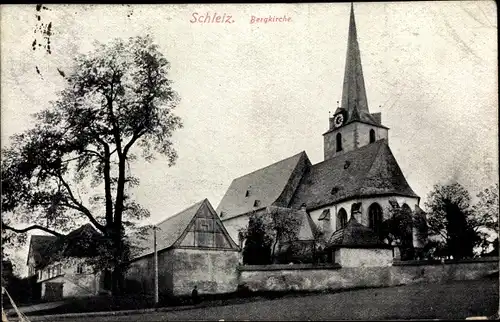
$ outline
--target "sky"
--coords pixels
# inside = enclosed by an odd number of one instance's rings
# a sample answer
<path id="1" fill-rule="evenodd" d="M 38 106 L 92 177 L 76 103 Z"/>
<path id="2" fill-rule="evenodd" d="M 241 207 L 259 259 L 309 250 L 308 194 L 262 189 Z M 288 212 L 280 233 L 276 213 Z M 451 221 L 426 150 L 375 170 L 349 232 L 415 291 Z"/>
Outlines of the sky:
<path id="1" fill-rule="evenodd" d="M 174 112 L 182 118 L 185 127 L 174 134 L 173 141 L 179 156 L 175 166 L 168 168 L 168 160 L 161 157 L 150 163 L 138 162 L 132 166 L 133 173 L 141 179 L 141 185 L 134 190 L 134 197 L 152 213 L 146 224 L 156 223 L 207 197 L 216 208 L 233 179 L 305 150 L 313 164 L 323 161 L 323 134 L 328 128 L 328 112 L 334 112 L 341 97 L 347 41 L 350 3 L 312 4 L 74 5 L 46 5 L 49 10 L 41 10 L 39 22 L 35 5 L 4 5 L 0 7 L 1 67 L 1 132 L 2 148 L 8 146 L 10 136 L 34 125 L 30 115 L 48 106 L 65 84 L 57 69 L 69 71 L 74 55 L 91 51 L 95 41 L 106 43 L 113 39 L 150 34 L 171 64 L 170 78 L 182 101 Z M 358 37 L 370 113 L 381 112 L 383 124 L 389 128 L 389 145 L 410 185 L 422 199 L 421 206 L 435 184 L 459 181 L 474 195 L 498 180 L 498 68 L 496 3 L 492 1 L 448 1 L 440 2 L 354 3 Z M 39 48 L 32 50 L 33 40 L 43 41 L 40 32 L 33 33 L 38 24 L 52 22 L 51 54 Z M 232 23 L 193 23 L 193 17 L 208 14 L 231 16 Z M 251 23 L 252 17 L 286 16 L 291 21 L 270 23 Z"/>

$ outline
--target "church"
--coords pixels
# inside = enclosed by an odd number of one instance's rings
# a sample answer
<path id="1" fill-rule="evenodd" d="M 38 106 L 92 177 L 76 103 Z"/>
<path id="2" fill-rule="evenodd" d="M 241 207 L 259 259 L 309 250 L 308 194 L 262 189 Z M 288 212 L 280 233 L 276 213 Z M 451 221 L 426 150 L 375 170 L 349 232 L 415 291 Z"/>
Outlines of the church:
<path id="1" fill-rule="evenodd" d="M 296 212 L 301 210 L 307 218 L 302 224 L 311 226 L 306 231 L 322 230 L 327 241 L 338 240 L 343 231 L 361 230 L 371 232 L 370 241 L 350 238 L 351 242 L 373 247 L 380 243 L 372 237 L 383 221 L 389 218 L 389 208 L 394 207 L 402 207 L 411 210 L 412 216 L 422 216 L 423 212 L 419 207 L 420 197 L 412 190 L 389 147 L 389 128 L 383 125 L 381 113 L 370 113 L 363 74 L 353 6 L 351 5 L 347 50 L 341 104 L 329 118 L 328 127 L 323 134 L 324 146 L 324 161 L 313 165 L 304 151 L 233 180 L 222 199 L 216 210 L 232 239 L 239 242 L 241 248 L 244 244 L 241 232 L 247 226 L 250 215 L 254 213 L 264 213 L 274 207 L 287 208 Z M 413 247 L 421 250 L 426 240 L 414 229 L 413 234 Z M 299 237 L 299 239 L 313 239 L 310 233 Z M 351 221 L 350 229 L 345 230 Z"/>
<path id="2" fill-rule="evenodd" d="M 296 236 L 301 247 L 300 260 L 290 262 L 314 263 L 319 239 L 324 254 L 330 257 L 321 262 L 332 264 L 334 268 L 347 267 L 385 267 L 392 266 L 395 255 L 394 246 L 387 240 L 382 240 L 379 231 L 383 222 L 392 216 L 391 209 L 400 208 L 411 214 L 412 219 L 425 218 L 425 214 L 419 207 L 420 197 L 412 190 L 389 147 L 389 128 L 383 125 L 381 113 L 370 113 L 366 93 L 356 29 L 354 11 L 351 5 L 347 50 L 341 104 L 328 121 L 328 127 L 323 134 L 324 146 L 324 160 L 313 165 L 304 151 L 233 180 L 216 209 L 205 199 L 164 220 L 141 234 L 140 238 L 131 238 L 135 250 L 126 274 L 125 289 L 134 294 L 152 294 L 155 287 L 155 266 L 158 272 L 158 287 L 162 296 L 189 295 L 195 285 L 203 293 L 227 293 L 236 290 L 241 278 L 239 270 L 245 240 L 243 232 L 253 214 L 274 216 L 279 213 L 292 216 L 300 222 Z M 57 245 L 51 236 L 32 236 L 28 261 L 31 276 L 37 274 L 44 298 L 59 299 L 68 296 L 86 296 L 106 290 L 105 275 L 86 272 L 81 264 L 63 266 L 61 261 L 49 261 L 51 252 L 45 244 Z M 413 225 L 410 238 L 416 251 L 424 247 L 427 237 Z M 81 233 L 96 234 L 90 224 L 64 237 L 77 240 Z"/>

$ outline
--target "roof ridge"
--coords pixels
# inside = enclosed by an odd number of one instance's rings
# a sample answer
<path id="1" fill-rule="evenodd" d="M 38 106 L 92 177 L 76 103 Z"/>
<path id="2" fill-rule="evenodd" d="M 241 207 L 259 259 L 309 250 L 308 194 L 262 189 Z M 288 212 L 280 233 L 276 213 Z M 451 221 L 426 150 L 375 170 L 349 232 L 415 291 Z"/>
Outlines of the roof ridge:
<path id="1" fill-rule="evenodd" d="M 205 201 L 208 201 L 208 199 L 206 198 L 202 200 L 197 202 L 186 208 L 169 217 L 168 217 L 163 220 L 159 222 L 155 225 L 153 226 L 157 226 L 175 217 L 176 217 L 190 209 L 193 208 L 198 205 L 198 209 Z"/>
<path id="2" fill-rule="evenodd" d="M 376 160 L 380 153 L 381 147 L 387 144 L 384 144 L 386 140 L 384 137 L 383 139 L 379 140 L 380 142 L 374 157 L 373 160 L 374 161 Z M 363 181 L 366 180 L 366 175 L 369 174 L 373 167 L 375 162 L 371 162 L 370 166 L 366 172 L 365 171 Z M 362 186 L 357 189 L 358 193 Z"/>
<path id="3" fill-rule="evenodd" d="M 365 182 L 368 174 L 369 174 L 373 167 L 376 159 L 379 157 L 380 151 L 382 147 L 386 141 L 386 139 L 384 138 L 378 141 L 379 145 L 376 152 L 374 157 L 368 169 L 363 175 L 363 183 Z M 361 185 L 357 188 L 356 193 L 358 194 L 360 193 L 362 188 L 365 185 Z"/>
<path id="4" fill-rule="evenodd" d="M 332 162 L 332 160 L 339 159 L 344 157 L 349 156 L 352 154 L 357 153 L 362 150 L 365 150 L 372 147 L 377 144 L 380 145 L 381 143 L 381 141 L 385 141 L 385 139 L 381 139 L 373 143 L 365 145 L 356 149 L 352 150 L 347 152 L 333 157 L 322 161 L 315 164 L 312 166 L 317 166 L 324 163 L 328 162 Z"/>
<path id="5" fill-rule="evenodd" d="M 303 154 L 307 155 L 305 151 L 306 150 L 304 150 L 299 153 L 293 155 L 287 158 L 282 159 L 271 164 L 253 171 L 240 176 L 233 179 L 233 182 L 244 177 L 254 173 L 271 167 L 286 160 L 289 160 L 293 158 Z"/>
<path id="6" fill-rule="evenodd" d="M 31 237 L 49 237 L 53 238 L 51 237 L 57 238 L 57 236 L 52 235 L 48 234 L 46 235 L 31 235 Z"/>

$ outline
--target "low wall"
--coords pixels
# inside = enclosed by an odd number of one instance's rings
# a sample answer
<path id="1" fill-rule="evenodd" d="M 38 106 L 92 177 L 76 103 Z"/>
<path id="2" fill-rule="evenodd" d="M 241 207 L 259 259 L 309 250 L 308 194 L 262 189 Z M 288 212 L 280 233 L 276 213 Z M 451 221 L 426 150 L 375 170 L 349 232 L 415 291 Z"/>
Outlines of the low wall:
<path id="1" fill-rule="evenodd" d="M 341 267 L 337 265 L 314 266 L 310 265 L 279 265 L 257 266 L 239 266 L 239 285 L 245 285 L 252 291 L 284 291 L 291 290 L 304 291 L 335 290 L 348 288 L 393 286 L 423 282 L 442 282 L 454 280 L 471 280 L 483 277 L 498 271 L 499 263 L 498 258 L 457 261 L 447 261 L 443 263 L 430 262 L 426 261 L 397 262 L 387 267 Z"/>
<path id="2" fill-rule="evenodd" d="M 161 297 L 190 295 L 195 285 L 201 294 L 207 294 L 230 293 L 236 291 L 238 283 L 238 272 L 239 252 L 231 250 L 221 250 L 199 249 L 172 249 L 164 251 L 158 253 L 158 277 L 159 293 Z M 154 260 L 153 255 L 148 255 L 131 262 L 130 266 L 126 273 L 125 288 L 128 294 L 142 294 L 150 297 L 154 295 Z"/>
<path id="3" fill-rule="evenodd" d="M 47 298 L 47 283 L 51 283 L 62 284 L 62 294 L 61 294 L 63 298 L 74 297 L 84 297 L 88 296 L 97 295 L 98 293 L 99 274 L 92 274 L 89 273 L 85 274 L 69 274 L 61 275 L 57 277 L 50 279 L 41 282 L 41 298 Z M 56 301 L 56 298 L 52 299 Z"/>
<path id="4" fill-rule="evenodd" d="M 237 269 L 239 258 L 238 252 L 230 250 L 209 250 L 187 249 L 175 249 L 172 253 L 172 274 L 173 278 L 172 295 L 177 296 L 190 295 L 195 285 L 201 294 L 211 294 L 230 293 L 236 291 L 238 283 Z"/>

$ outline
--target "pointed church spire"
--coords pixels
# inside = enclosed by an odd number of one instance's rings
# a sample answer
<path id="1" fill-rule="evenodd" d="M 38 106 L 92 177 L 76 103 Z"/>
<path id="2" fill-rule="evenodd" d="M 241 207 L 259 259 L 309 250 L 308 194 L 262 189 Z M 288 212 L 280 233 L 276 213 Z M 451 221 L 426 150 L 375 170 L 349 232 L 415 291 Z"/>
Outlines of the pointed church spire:
<path id="1" fill-rule="evenodd" d="M 353 4 L 351 3 L 350 19 L 348 35 L 348 43 L 344 77 L 342 97 L 342 103 L 341 107 L 347 111 L 348 115 L 348 119 L 352 121 L 353 114 L 358 114 L 358 116 L 365 114 L 369 114 L 368 106 L 362 67 L 359 47 L 357 39 L 357 35 Z M 354 113 L 356 109 L 358 113 Z"/>

